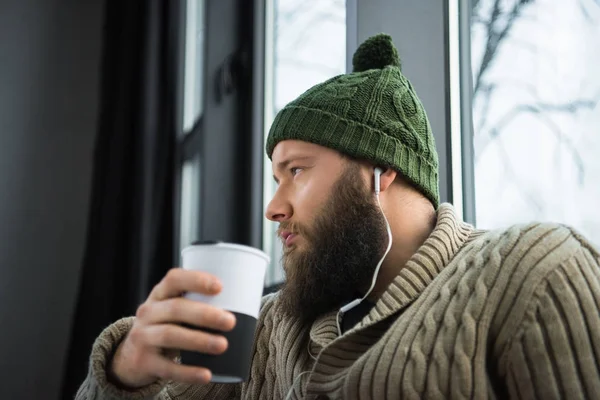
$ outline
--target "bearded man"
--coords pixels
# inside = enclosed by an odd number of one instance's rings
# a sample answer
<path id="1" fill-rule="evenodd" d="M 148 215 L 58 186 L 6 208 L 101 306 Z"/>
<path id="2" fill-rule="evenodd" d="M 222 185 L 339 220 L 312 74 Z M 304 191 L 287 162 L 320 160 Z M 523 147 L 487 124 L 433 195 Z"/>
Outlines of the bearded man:
<path id="1" fill-rule="evenodd" d="M 211 371 L 177 362 L 171 349 L 182 349 L 214 354 L 224 353 L 228 344 L 222 335 L 187 329 L 185 323 L 228 332 L 236 324 L 231 313 L 181 298 L 182 291 L 217 294 L 222 286 L 213 276 L 176 268 L 157 286 L 135 316 L 118 321 L 101 333 L 92 351 L 89 373 L 79 392 L 78 399 L 295 399 L 540 398 L 595 398 L 600 392 L 600 255 L 588 241 L 571 228 L 556 224 L 532 223 L 495 231 L 481 231 L 462 221 L 450 204 L 438 204 L 438 159 L 428 119 L 412 85 L 401 72 L 399 57 L 389 35 L 372 36 L 354 53 L 354 72 L 335 77 L 310 89 L 277 113 L 266 144 L 278 188 L 266 211 L 266 217 L 279 223 L 279 233 L 284 245 L 285 284 L 279 292 L 264 297 L 255 335 L 254 352 L 249 380 L 238 384 L 210 383 Z"/>

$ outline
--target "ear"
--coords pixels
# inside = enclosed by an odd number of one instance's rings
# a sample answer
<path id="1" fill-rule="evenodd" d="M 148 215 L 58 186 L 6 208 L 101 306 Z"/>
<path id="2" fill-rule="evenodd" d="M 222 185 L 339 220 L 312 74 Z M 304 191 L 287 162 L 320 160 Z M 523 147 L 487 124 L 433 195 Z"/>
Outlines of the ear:
<path id="1" fill-rule="evenodd" d="M 382 171 L 380 178 L 380 192 L 383 192 L 387 190 L 397 177 L 397 172 L 390 168 L 388 168 Z"/>

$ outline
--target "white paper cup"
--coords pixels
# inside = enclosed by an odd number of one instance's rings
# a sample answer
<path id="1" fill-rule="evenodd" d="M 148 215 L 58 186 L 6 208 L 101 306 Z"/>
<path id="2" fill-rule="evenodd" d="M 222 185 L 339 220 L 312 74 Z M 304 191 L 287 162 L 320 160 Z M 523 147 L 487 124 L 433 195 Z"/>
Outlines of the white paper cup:
<path id="1" fill-rule="evenodd" d="M 222 291 L 213 297 L 196 293 L 185 293 L 186 298 L 204 303 L 230 311 L 236 316 L 236 325 L 231 332 L 216 332 L 210 329 L 187 326 L 191 328 L 224 335 L 228 341 L 229 347 L 223 354 L 215 356 L 196 352 L 181 351 L 182 364 L 202 366 L 212 371 L 212 382 L 225 383 L 233 383 L 245 381 L 249 376 L 254 336 L 263 290 L 265 273 L 270 260 L 268 256 L 260 250 L 243 245 L 211 242 L 191 245 L 182 250 L 182 265 L 183 269 L 207 272 L 219 278 L 222 284 Z"/>

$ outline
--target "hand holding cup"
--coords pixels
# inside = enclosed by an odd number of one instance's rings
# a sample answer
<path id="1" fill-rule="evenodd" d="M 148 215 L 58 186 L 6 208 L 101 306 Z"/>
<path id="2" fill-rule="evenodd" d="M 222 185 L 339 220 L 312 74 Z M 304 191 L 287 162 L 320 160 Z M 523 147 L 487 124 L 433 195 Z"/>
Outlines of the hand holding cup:
<path id="1" fill-rule="evenodd" d="M 210 333 L 215 331 L 226 332 L 232 330 L 236 322 L 232 313 L 211 305 L 181 297 L 186 292 L 200 293 L 208 297 L 217 296 L 222 290 L 222 284 L 217 277 L 205 272 L 176 268 L 169 271 L 165 277 L 154 288 L 145 302 L 138 308 L 133 326 L 128 334 L 115 353 L 111 367 L 112 376 L 123 385 L 132 388 L 141 387 L 152 383 L 159 379 L 171 380 L 188 383 L 208 383 L 212 378 L 211 371 L 205 367 L 182 365 L 174 361 L 180 349 L 216 355 L 226 351 L 229 344 L 222 334 Z M 203 331 L 190 329 L 185 326 L 194 326 L 208 329 Z"/>

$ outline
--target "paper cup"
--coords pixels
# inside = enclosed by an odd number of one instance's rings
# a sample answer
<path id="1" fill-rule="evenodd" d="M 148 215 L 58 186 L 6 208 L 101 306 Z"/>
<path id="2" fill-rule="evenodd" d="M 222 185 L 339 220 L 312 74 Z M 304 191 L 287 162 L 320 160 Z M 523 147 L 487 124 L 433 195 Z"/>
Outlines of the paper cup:
<path id="1" fill-rule="evenodd" d="M 182 265 L 183 269 L 207 272 L 219 278 L 222 283 L 222 290 L 218 295 L 208 296 L 196 293 L 187 293 L 184 297 L 230 311 L 236 316 L 236 325 L 231 332 L 218 332 L 206 328 L 190 327 L 208 332 L 221 334 L 228 339 L 228 349 L 222 355 L 212 355 L 188 351 L 181 351 L 181 359 L 183 364 L 200 366 L 210 369 L 212 373 L 212 382 L 223 383 L 235 383 L 245 381 L 249 376 L 254 336 L 264 285 L 265 273 L 270 260 L 264 252 L 251 247 L 234 244 L 213 242 L 197 244 L 187 247 L 182 252 Z"/>

